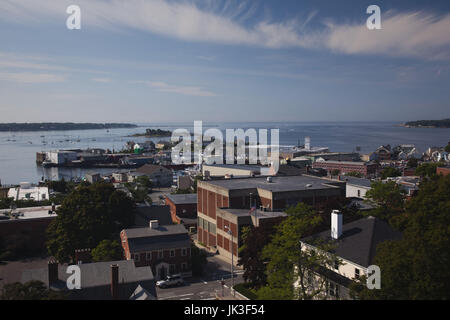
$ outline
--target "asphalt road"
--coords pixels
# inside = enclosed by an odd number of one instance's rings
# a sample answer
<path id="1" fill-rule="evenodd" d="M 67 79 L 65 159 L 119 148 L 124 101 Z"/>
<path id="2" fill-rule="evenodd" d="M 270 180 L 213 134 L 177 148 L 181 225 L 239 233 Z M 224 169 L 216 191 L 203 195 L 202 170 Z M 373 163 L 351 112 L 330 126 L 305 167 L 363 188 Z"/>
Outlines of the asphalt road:
<path id="1" fill-rule="evenodd" d="M 208 258 L 208 263 L 206 267 L 204 276 L 200 277 L 185 279 L 185 286 L 173 287 L 163 289 L 157 288 L 157 295 L 159 300 L 213 300 L 216 296 L 216 292 L 220 295 L 222 295 L 222 287 L 221 282 L 222 278 L 225 282 L 223 290 L 225 296 L 230 294 L 231 280 L 231 265 L 214 256 Z M 243 270 L 235 270 L 234 282 L 235 284 L 243 282 L 242 276 Z"/>

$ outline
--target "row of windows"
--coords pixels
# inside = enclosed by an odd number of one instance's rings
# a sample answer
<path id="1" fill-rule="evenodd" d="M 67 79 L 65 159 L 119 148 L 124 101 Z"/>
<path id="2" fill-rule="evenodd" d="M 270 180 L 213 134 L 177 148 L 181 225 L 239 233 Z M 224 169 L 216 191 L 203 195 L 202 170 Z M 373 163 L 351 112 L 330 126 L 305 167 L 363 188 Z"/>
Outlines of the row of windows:
<path id="1" fill-rule="evenodd" d="M 137 254 L 131 254 L 131 259 L 136 261 L 140 261 L 141 254 L 139 253 Z M 157 259 L 163 259 L 164 257 L 164 252 L 163 250 L 159 250 L 158 252 L 157 250 Z M 152 252 L 146 252 L 145 254 L 145 258 L 147 261 L 151 261 L 152 259 Z M 187 256 L 188 254 L 188 249 L 186 248 L 182 248 L 181 251 L 181 256 Z M 176 255 L 176 251 L 173 249 L 169 251 L 169 256 L 171 257 L 175 257 Z"/>
<path id="2" fill-rule="evenodd" d="M 170 264 L 169 267 L 169 272 L 170 274 L 174 274 L 180 272 L 177 269 L 175 264 Z M 181 266 L 181 271 L 184 272 L 188 271 L 188 267 L 187 263 L 182 263 Z"/>
<path id="3" fill-rule="evenodd" d="M 204 230 L 210 232 L 208 233 L 216 234 L 216 226 L 215 224 L 208 221 L 199 217 L 198 218 L 198 227 L 203 229 Z"/>

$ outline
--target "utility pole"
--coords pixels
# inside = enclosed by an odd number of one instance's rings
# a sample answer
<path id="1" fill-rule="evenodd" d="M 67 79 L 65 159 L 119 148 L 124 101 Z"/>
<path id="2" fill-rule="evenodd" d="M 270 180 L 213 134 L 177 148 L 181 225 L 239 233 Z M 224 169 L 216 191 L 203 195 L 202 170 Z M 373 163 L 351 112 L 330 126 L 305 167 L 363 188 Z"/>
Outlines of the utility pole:
<path id="1" fill-rule="evenodd" d="M 233 296 L 235 296 L 234 285 L 234 261 L 233 244 L 233 234 L 231 230 L 228 226 L 226 226 L 224 227 L 229 230 L 227 232 L 230 236 L 231 234 L 231 291 L 233 294 Z"/>

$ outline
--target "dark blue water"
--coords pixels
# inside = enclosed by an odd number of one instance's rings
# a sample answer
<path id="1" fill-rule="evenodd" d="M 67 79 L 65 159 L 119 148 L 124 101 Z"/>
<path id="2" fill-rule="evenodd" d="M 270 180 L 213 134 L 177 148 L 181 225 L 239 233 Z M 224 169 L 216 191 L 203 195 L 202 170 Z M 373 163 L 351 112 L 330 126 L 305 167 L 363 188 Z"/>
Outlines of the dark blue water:
<path id="1" fill-rule="evenodd" d="M 44 169 L 35 165 L 36 152 L 61 149 L 88 148 L 99 148 L 119 150 L 123 148 L 126 142 L 130 140 L 141 142 L 148 140 L 159 141 L 159 138 L 151 139 L 126 137 L 135 133 L 142 133 L 147 128 L 158 128 L 172 130 L 183 127 L 193 132 L 193 122 L 188 123 L 177 123 L 143 124 L 140 128 L 125 129 L 93 130 L 35 132 L 24 132 L 18 133 L 0 132 L 0 178 L 3 184 L 13 184 L 21 182 L 37 182 L 43 177 L 53 179 L 70 178 L 84 175 L 89 170 L 75 169 Z M 303 143 L 305 136 L 311 136 L 311 146 L 326 146 L 332 151 L 348 152 L 355 151 L 359 146 L 362 154 L 373 151 L 382 144 L 391 144 L 391 146 L 402 144 L 413 144 L 423 153 L 429 146 L 445 146 L 450 140 L 450 129 L 424 128 L 404 128 L 393 122 L 338 122 L 302 123 L 260 123 L 203 123 L 203 130 L 213 127 L 221 130 L 242 128 L 269 129 L 280 129 L 280 145 L 291 146 Z M 94 170 L 107 173 L 109 170 Z"/>

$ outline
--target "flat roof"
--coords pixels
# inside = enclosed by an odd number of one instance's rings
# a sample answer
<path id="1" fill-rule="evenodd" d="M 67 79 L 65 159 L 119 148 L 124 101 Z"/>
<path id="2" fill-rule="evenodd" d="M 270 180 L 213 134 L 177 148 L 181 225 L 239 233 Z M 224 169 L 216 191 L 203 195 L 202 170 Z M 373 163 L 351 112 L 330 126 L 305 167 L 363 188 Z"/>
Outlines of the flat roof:
<path id="1" fill-rule="evenodd" d="M 369 188 L 371 187 L 371 183 L 373 183 L 368 179 L 361 178 L 349 176 L 344 176 L 342 181 L 346 182 L 347 184 Z"/>
<path id="2" fill-rule="evenodd" d="M 257 188 L 271 191 L 272 192 L 282 192 L 304 190 L 334 189 L 338 187 L 332 184 L 338 183 L 343 181 L 332 181 L 315 177 L 303 175 L 298 175 L 294 176 L 272 176 L 272 182 L 268 182 L 266 177 L 259 177 L 237 178 L 218 180 L 213 180 L 201 181 L 201 183 L 210 184 L 221 188 L 230 190 L 237 189 L 248 189 Z"/>
<path id="3" fill-rule="evenodd" d="M 204 164 L 203 167 L 213 167 L 226 168 L 244 170 L 259 171 L 263 166 L 254 165 L 238 164 Z"/>
<path id="4" fill-rule="evenodd" d="M 34 207 L 22 208 L 18 208 L 14 210 L 14 213 L 17 214 L 17 220 L 33 219 L 40 218 L 56 217 L 56 214 L 48 214 L 49 210 L 52 210 L 52 206 L 44 206 L 40 207 Z M 0 216 L 8 216 L 11 211 L 11 209 L 1 209 L 0 212 Z M 16 219 L 8 219 L 6 220 L 2 220 L 5 221 L 14 220 Z M 58 207 L 60 206 L 55 206 Z"/>
<path id="5" fill-rule="evenodd" d="M 188 233 L 184 226 L 180 224 L 175 225 L 161 225 L 157 228 L 153 229 L 149 227 L 138 228 L 124 229 L 128 239 L 135 238 L 148 237 L 159 236 L 172 235 Z"/>
<path id="6" fill-rule="evenodd" d="M 270 218 L 281 217 L 285 217 L 288 215 L 284 212 L 274 211 L 269 211 L 255 210 L 250 213 L 250 209 L 240 209 L 224 208 L 219 209 L 221 210 L 237 216 L 254 216 L 258 218 Z"/>
<path id="7" fill-rule="evenodd" d="M 169 200 L 175 204 L 196 204 L 197 202 L 197 195 L 196 193 L 194 194 L 169 194 L 165 196 L 169 199 Z"/>
<path id="8" fill-rule="evenodd" d="M 321 163 L 331 163 L 353 165 L 364 165 L 368 164 L 366 162 L 348 161 L 329 160 L 324 160 L 326 161 L 315 161 L 314 164 Z"/>

